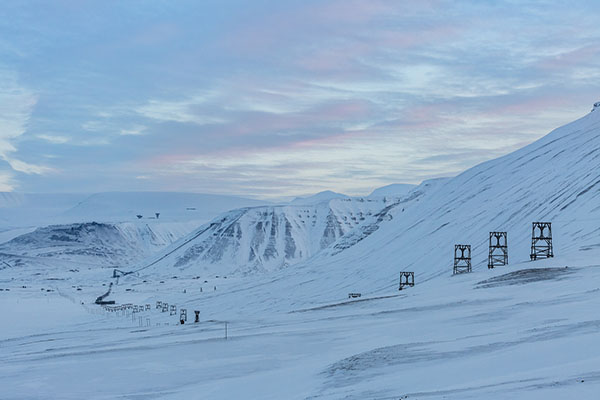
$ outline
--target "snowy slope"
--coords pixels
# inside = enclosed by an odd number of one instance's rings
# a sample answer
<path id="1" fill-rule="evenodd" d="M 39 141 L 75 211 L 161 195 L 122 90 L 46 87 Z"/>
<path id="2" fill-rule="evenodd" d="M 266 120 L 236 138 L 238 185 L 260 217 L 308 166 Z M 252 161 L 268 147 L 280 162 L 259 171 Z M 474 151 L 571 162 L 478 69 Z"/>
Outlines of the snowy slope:
<path id="1" fill-rule="evenodd" d="M 0 245 L 0 253 L 32 257 L 54 258 L 58 260 L 77 261 L 100 266 L 115 265 L 119 266 L 128 264 L 135 260 L 148 256 L 167 246 L 186 234 L 191 230 L 195 223 L 150 223 L 138 222 L 111 224 L 107 223 L 88 222 L 63 225 L 50 225 L 19 236 Z"/>
<path id="2" fill-rule="evenodd" d="M 600 321 L 597 316 L 600 269 L 580 260 L 572 260 L 578 267 L 541 269 L 527 281 L 498 270 L 477 272 L 454 279 L 440 279 L 420 285 L 396 296 L 366 297 L 353 301 L 342 299 L 310 308 L 292 307 L 286 313 L 256 312 L 246 306 L 241 313 L 236 307 L 259 296 L 264 302 L 273 281 L 259 286 L 250 278 L 222 280 L 215 292 L 207 283 L 201 293 L 199 281 L 179 281 L 130 286 L 131 291 L 118 295 L 117 301 L 144 304 L 160 300 L 187 310 L 201 310 L 201 323 L 178 324 L 178 316 L 154 308 L 140 313 L 106 312 L 97 307 L 77 303 L 93 290 L 87 287 L 81 292 L 69 287 L 48 293 L 39 290 L 62 281 L 29 282 L 21 279 L 9 284 L 12 292 L 0 292 L 4 325 L 1 333 L 0 384 L 7 399 L 44 397 L 50 399 L 78 398 L 83 392 L 88 399 L 129 398 L 191 399 L 201 395 L 215 399 L 247 398 L 256 399 L 515 399 L 595 399 L 600 388 L 598 346 Z M 512 264 L 513 268 L 527 273 L 526 266 Z M 228 340 L 225 339 L 225 320 L 228 324 Z"/>
<path id="3" fill-rule="evenodd" d="M 295 205 L 313 205 L 335 199 L 345 199 L 349 198 L 349 196 L 339 193 L 334 192 L 329 190 L 323 191 L 318 193 L 311 196 L 295 198 L 290 204 Z"/>
<path id="4" fill-rule="evenodd" d="M 334 261 L 327 259 L 318 262 L 329 263 L 336 262 L 347 267 L 352 259 L 357 271 L 377 267 L 377 274 L 368 282 L 392 285 L 399 270 L 414 270 L 421 280 L 440 275 L 448 275 L 451 271 L 453 245 L 457 243 L 471 244 L 473 248 L 475 269 L 486 267 L 488 232 L 493 231 L 508 231 L 511 260 L 526 260 L 529 254 L 532 221 L 549 221 L 553 223 L 557 253 L 595 248 L 600 245 L 600 238 L 597 233 L 600 219 L 600 113 L 593 112 L 581 119 L 556 130 L 540 140 L 509 155 L 484 163 L 442 183 L 433 196 L 426 197 L 408 212 L 392 211 L 393 221 L 384 225 L 379 231 Z M 357 259 L 364 260 L 361 266 L 356 263 Z"/>
<path id="5" fill-rule="evenodd" d="M 391 197 L 399 197 L 404 196 L 416 187 L 416 185 L 408 184 L 391 184 L 376 189 L 367 197 L 371 198 L 382 197 L 388 196 Z"/>

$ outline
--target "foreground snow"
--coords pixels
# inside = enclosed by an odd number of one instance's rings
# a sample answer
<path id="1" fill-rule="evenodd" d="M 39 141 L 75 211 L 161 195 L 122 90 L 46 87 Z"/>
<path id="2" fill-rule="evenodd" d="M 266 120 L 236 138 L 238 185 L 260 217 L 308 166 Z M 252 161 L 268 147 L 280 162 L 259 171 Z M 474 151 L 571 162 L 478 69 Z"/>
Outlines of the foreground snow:
<path id="1" fill-rule="evenodd" d="M 572 257 L 523 263 L 504 268 L 436 279 L 400 292 L 395 290 L 354 300 L 333 297 L 316 305 L 311 299 L 295 299 L 278 312 L 267 312 L 281 307 L 262 296 L 262 305 L 253 303 L 256 293 L 272 290 L 274 275 L 255 281 L 246 305 L 239 303 L 239 293 L 248 287 L 245 279 L 215 278 L 204 280 L 169 279 L 162 283 L 123 283 L 123 302 L 152 303 L 152 310 L 142 313 L 142 328 L 139 319 L 105 312 L 79 301 L 90 298 L 66 286 L 55 292 L 42 292 L 36 284 L 20 289 L 24 281 L 17 279 L 0 285 L 11 290 L 0 294 L 4 322 L 1 339 L 0 384 L 5 399 L 38 398 L 74 399 L 79 398 L 251 398 L 272 399 L 339 398 L 360 399 L 369 398 L 492 399 L 521 398 L 534 399 L 565 398 L 592 399 L 600 390 L 600 354 L 596 350 L 600 334 L 600 322 L 596 311 L 600 305 L 600 267 L 591 261 L 599 254 L 593 253 L 579 259 Z M 156 299 L 186 307 L 191 316 L 193 309 L 201 310 L 201 324 L 178 325 L 177 318 L 154 309 Z M 284 292 L 269 296 L 277 303 Z M 224 339 L 226 320 L 229 338 Z"/>

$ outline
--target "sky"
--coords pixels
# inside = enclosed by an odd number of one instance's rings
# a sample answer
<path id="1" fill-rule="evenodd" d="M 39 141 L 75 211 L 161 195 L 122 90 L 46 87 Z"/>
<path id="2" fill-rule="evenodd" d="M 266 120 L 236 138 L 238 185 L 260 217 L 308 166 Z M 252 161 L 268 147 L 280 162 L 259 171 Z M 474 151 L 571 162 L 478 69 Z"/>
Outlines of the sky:
<path id="1" fill-rule="evenodd" d="M 457 174 L 481 162 L 511 152 L 588 113 L 600 96 L 600 6 L 597 2 L 509 1 L 262 0 L 142 1 L 3 1 L 0 10 L 0 191 L 37 192 L 168 191 L 228 194 L 267 199 L 332 190 L 358 196 L 389 183 L 418 183 L 425 179 Z"/>

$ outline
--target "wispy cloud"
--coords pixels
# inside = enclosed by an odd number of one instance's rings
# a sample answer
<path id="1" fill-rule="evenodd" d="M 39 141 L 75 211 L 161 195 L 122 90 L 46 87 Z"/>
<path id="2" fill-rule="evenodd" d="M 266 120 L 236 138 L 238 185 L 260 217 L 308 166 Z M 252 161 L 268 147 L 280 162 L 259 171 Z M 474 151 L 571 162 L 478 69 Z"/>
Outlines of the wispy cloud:
<path id="1" fill-rule="evenodd" d="M 479 162 L 509 152 L 584 114 L 600 95 L 600 26 L 600 9 L 593 4 L 526 1 L 460 2 L 437 0 L 415 2 L 342 0 L 265 2 L 229 1 L 212 3 L 179 2 L 168 7 L 152 2 L 141 8 L 126 2 L 117 4 L 91 3 L 73 8 L 66 3 L 45 10 L 44 17 L 20 2 L 5 7 L 6 18 L 0 28 L 0 54 L 8 72 L 0 71 L 0 156 L 4 161 L 0 185 L 34 190 L 189 190 L 277 197 L 327 189 L 357 194 L 369 192 L 373 187 L 394 182 L 417 182 L 425 178 L 455 174 Z"/>
<path id="2" fill-rule="evenodd" d="M 10 192 L 14 190 L 15 190 L 15 184 L 13 180 L 13 176 L 7 171 L 4 171 L 0 170 L 0 192 Z"/>
<path id="3" fill-rule="evenodd" d="M 0 159 L 4 160 L 12 171 L 2 171 L 0 178 L 0 185 L 7 190 L 14 188 L 14 172 L 21 172 L 27 174 L 44 174 L 52 171 L 52 168 L 31 163 L 26 162 L 14 155 L 17 151 L 16 143 L 20 136 L 24 134 L 30 119 L 32 111 L 37 101 L 37 95 L 32 91 L 19 85 L 16 73 L 6 69 L 0 69 Z"/>
<path id="4" fill-rule="evenodd" d="M 69 142 L 69 138 L 65 136 L 53 135 L 42 134 L 38 134 L 37 136 L 36 134 L 36 138 L 44 140 L 50 143 L 57 144 L 64 144 Z"/>
<path id="5" fill-rule="evenodd" d="M 202 112 L 200 106 L 206 102 L 205 98 L 201 96 L 196 96 L 183 100 L 151 100 L 146 103 L 135 108 L 134 111 L 141 116 L 158 121 L 171 121 L 183 123 L 192 123 L 200 125 L 222 122 L 222 119 L 216 117 Z"/>
<path id="6" fill-rule="evenodd" d="M 132 127 L 124 129 L 121 129 L 120 134 L 123 135 L 142 135 L 146 129 L 146 126 L 137 125 Z"/>

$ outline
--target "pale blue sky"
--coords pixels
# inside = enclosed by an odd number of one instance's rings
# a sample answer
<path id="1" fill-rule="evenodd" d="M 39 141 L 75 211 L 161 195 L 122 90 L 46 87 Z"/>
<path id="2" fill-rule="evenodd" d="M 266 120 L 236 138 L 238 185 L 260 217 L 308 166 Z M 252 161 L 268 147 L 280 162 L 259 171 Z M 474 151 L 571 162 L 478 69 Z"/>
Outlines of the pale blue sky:
<path id="1" fill-rule="evenodd" d="M 378 186 L 396 182 L 417 183 L 426 178 L 453 175 L 477 163 L 507 153 L 588 112 L 600 96 L 600 6 L 597 2 L 505 1 L 255 1 L 3 1 L 0 10 L 0 190 L 35 192 L 90 192 L 120 190 L 189 191 L 263 197 L 295 196 L 327 189 L 361 195 Z"/>

